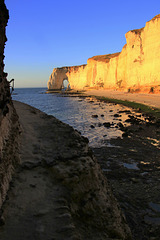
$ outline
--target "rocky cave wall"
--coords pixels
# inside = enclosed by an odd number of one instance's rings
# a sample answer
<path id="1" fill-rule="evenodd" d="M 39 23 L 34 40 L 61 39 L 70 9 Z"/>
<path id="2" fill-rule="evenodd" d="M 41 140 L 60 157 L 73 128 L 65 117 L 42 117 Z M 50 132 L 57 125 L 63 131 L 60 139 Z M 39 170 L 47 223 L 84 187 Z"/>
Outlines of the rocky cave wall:
<path id="1" fill-rule="evenodd" d="M 147 22 L 144 28 L 133 30 L 126 33 L 125 37 L 127 42 L 120 53 L 97 56 L 88 59 L 86 66 L 75 74 L 74 73 L 76 67 L 68 67 L 66 74 L 68 77 L 68 82 L 72 81 L 71 87 L 74 89 L 83 89 L 87 86 L 88 87 L 103 88 L 124 89 L 128 89 L 132 88 L 141 90 L 146 87 L 156 87 L 160 85 L 160 73 L 159 69 L 160 65 L 159 58 L 160 60 L 160 15 L 157 15 L 151 20 Z M 54 75 L 54 81 L 53 82 L 51 76 L 48 82 L 48 89 L 57 88 L 60 73 L 63 69 L 56 68 L 52 71 L 58 75 Z"/>
<path id="2" fill-rule="evenodd" d="M 18 144 L 19 128 L 18 117 L 15 111 L 11 98 L 10 89 L 10 85 L 7 79 L 7 73 L 4 72 L 4 49 L 5 43 L 7 39 L 6 38 L 5 29 L 8 21 L 9 15 L 8 11 L 4 3 L 4 0 L 0 0 L 0 208 L 4 200 L 5 200 L 6 194 L 8 190 L 10 181 L 11 181 L 15 166 L 16 166 L 19 160 L 18 151 Z"/>

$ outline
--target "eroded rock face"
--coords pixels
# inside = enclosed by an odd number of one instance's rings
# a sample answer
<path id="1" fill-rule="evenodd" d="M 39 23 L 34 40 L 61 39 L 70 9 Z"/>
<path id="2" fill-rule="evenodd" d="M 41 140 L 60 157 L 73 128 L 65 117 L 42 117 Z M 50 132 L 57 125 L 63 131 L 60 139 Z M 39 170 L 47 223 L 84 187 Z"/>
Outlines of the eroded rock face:
<path id="1" fill-rule="evenodd" d="M 123 88 L 126 89 L 135 90 L 150 89 L 151 87 L 155 90 L 158 89 L 159 81 L 160 77 L 159 66 L 160 51 L 159 53 L 160 41 L 160 15 L 157 15 L 151 20 L 147 22 L 145 27 L 140 29 L 134 30 L 127 32 L 125 36 L 127 43 L 122 49 L 121 53 L 110 54 L 106 55 L 96 56 L 88 59 L 87 66 L 76 74 L 72 80 L 72 73 L 75 67 L 69 67 L 68 70 L 69 73 L 66 73 L 69 82 L 72 81 L 71 87 L 74 89 L 82 89 L 86 87 L 93 87 L 100 88 L 98 87 L 119 89 Z M 50 79 L 48 83 L 48 88 L 50 89 L 54 88 L 59 80 L 58 75 L 54 78 L 54 82 Z M 76 81 L 76 76 L 78 76 L 78 85 L 74 84 Z M 53 71 L 58 73 L 58 69 L 55 68 Z M 63 71 L 63 68 L 60 69 Z"/>
<path id="2" fill-rule="evenodd" d="M 42 129 L 43 143 L 46 143 L 50 147 L 49 142 L 55 142 L 52 145 L 52 149 L 53 153 L 50 152 L 51 157 L 46 157 L 47 162 L 46 163 L 51 169 L 53 175 L 62 186 L 64 186 L 63 193 L 63 197 L 67 200 L 76 229 L 78 229 L 80 236 L 78 239 L 131 239 L 131 234 L 123 215 L 106 179 L 103 174 L 101 169 L 97 161 L 88 145 L 88 139 L 81 136 L 78 132 L 68 125 L 61 122 L 51 117 L 49 120 L 47 115 L 46 118 L 46 123 L 51 128 L 49 133 L 47 129 L 47 126 Z M 59 146 L 61 146 L 61 151 L 59 150 Z M 52 121 L 49 124 L 47 121 Z"/>
<path id="3" fill-rule="evenodd" d="M 54 151 L 53 166 L 52 168 L 53 174 L 62 185 L 66 188 L 65 192 L 67 197 L 68 202 L 75 225 L 81 234 L 81 239 L 114 239 L 112 238 L 121 239 L 131 239 L 130 229 L 128 227 L 117 202 L 107 182 L 97 161 L 88 145 L 88 140 L 80 135 L 79 133 L 72 128 L 59 122 L 60 131 L 56 130 L 64 134 L 61 140 L 63 143 L 62 152 L 57 152 L 58 146 L 54 146 Z M 54 122 L 52 122 L 52 126 L 54 129 Z M 60 144 L 57 140 L 57 145 Z M 54 134 L 56 135 L 55 129 Z"/>
<path id="4" fill-rule="evenodd" d="M 22 239 L 26 240 L 31 239 L 64 239 L 91 240 L 104 239 L 108 240 L 113 239 L 130 239 L 131 235 L 128 227 L 117 202 L 113 195 L 108 183 L 97 161 L 88 145 L 88 140 L 80 135 L 80 133 L 68 125 L 63 123 L 52 116 L 50 116 L 28 105 L 16 101 L 14 104 L 18 113 L 23 132 L 21 140 L 21 163 L 17 173 L 12 182 L 12 187 L 8 194 L 8 199 L 3 206 L 3 214 L 2 216 L 5 221 L 5 225 L 0 228 L 0 240 L 13 239 Z"/>
<path id="5" fill-rule="evenodd" d="M 63 84 L 63 81 L 66 79 L 68 79 L 67 75 L 68 71 L 68 67 L 62 67 L 64 68 L 59 68 L 53 69 L 53 71 L 49 79 L 48 84 L 48 89 L 61 89 Z"/>
<path id="6" fill-rule="evenodd" d="M 85 86 L 86 86 L 87 82 L 87 66 L 85 65 L 81 65 L 79 66 L 67 67 L 57 68 L 53 69 L 53 71 L 50 77 L 47 85 L 48 87 L 48 89 L 62 89 L 63 82 L 64 80 L 68 80 L 70 85 L 72 89 L 82 89 L 82 85 Z"/>
<path id="7" fill-rule="evenodd" d="M 111 190 L 96 160 L 93 155 L 89 151 L 85 149 L 85 155 L 81 156 L 71 159 L 67 159 L 61 160 L 61 162 L 53 167 L 53 172 L 57 179 L 62 182 L 66 189 L 67 194 L 67 198 L 71 212 L 72 217 L 74 221 L 75 226 L 80 233 L 80 239 L 131 239 L 131 234 L 117 202 L 113 195 Z M 85 146 L 82 141 L 79 145 L 83 144 L 84 145 L 81 149 Z"/>
<path id="8" fill-rule="evenodd" d="M 9 82 L 7 80 L 7 75 L 4 71 L 4 65 L 3 61 L 4 57 L 4 46 L 6 41 L 5 28 L 7 24 L 9 16 L 5 5 L 3 0 L 0 0 L 0 207 L 5 199 L 6 193 L 9 187 L 9 183 L 12 178 L 12 175 L 14 171 L 14 167 L 15 167 L 18 161 L 18 144 L 19 128 L 18 117 L 13 106 L 11 98 Z"/>

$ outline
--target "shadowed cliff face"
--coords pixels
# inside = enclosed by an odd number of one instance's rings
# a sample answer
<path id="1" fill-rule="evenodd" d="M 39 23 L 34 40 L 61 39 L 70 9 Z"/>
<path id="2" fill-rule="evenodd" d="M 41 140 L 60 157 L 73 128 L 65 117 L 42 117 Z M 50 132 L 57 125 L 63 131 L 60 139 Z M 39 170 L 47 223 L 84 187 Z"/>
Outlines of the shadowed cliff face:
<path id="1" fill-rule="evenodd" d="M 71 80 L 71 87 L 74 89 L 83 89 L 86 87 L 102 88 L 127 89 L 132 90 L 130 89 L 138 90 L 154 88 L 155 90 L 158 89 L 159 81 L 160 77 L 159 66 L 160 53 L 159 49 L 160 45 L 160 15 L 156 15 L 153 19 L 146 23 L 146 26 L 143 28 L 130 31 L 125 35 L 127 44 L 125 45 L 120 53 L 96 56 L 88 59 L 86 67 L 77 71 L 75 76 L 75 67 L 68 67 L 66 73 L 69 83 Z M 58 89 L 57 86 L 58 82 L 61 81 L 60 75 L 66 68 L 60 70 L 59 68 L 55 68 L 50 78 L 48 82 L 48 89 Z M 53 77 L 53 73 L 57 73 L 54 75 Z M 77 83 L 78 78 L 78 85 Z"/>
<path id="2" fill-rule="evenodd" d="M 9 16 L 5 5 L 3 0 L 0 0 L 0 207 L 5 199 L 6 193 L 8 189 L 10 180 L 12 179 L 12 175 L 14 171 L 14 167 L 15 167 L 18 161 L 18 144 L 19 128 L 18 117 L 13 106 L 11 99 L 9 82 L 6 80 L 7 75 L 4 71 L 4 65 L 3 61 L 4 57 L 4 46 L 6 41 L 5 28 L 7 24 Z"/>
<path id="3" fill-rule="evenodd" d="M 61 122 L 52 116 L 50 116 L 28 105 L 18 102 L 14 102 L 22 128 L 21 149 L 21 165 L 12 183 L 12 187 L 8 194 L 8 199 L 3 206 L 3 214 L 2 216 L 5 221 L 5 225 L 0 228 L 0 240 L 8 240 L 6 239 L 14 240 L 20 239 L 27 240 L 42 240 L 47 239 L 65 240 L 78 239 L 76 240 L 121 239 L 127 240 L 131 239 L 131 234 L 123 215 L 117 202 L 113 195 L 108 183 L 97 161 L 88 145 L 88 140 L 80 135 L 80 133 L 68 125 Z"/>

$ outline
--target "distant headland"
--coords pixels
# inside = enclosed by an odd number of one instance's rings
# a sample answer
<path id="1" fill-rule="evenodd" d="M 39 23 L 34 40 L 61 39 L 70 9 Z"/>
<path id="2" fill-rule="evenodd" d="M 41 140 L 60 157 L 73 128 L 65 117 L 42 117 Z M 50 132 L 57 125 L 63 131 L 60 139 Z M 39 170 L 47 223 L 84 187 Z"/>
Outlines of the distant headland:
<path id="1" fill-rule="evenodd" d="M 70 67 L 54 68 L 47 85 L 49 90 L 57 90 L 62 88 L 64 79 L 68 80 L 71 88 L 76 90 L 93 88 L 98 89 L 108 89 L 125 90 L 129 92 L 143 92 L 160 93 L 160 73 L 159 69 L 160 65 L 160 13 L 151 20 L 146 23 L 145 27 L 127 32 L 125 35 L 127 43 L 123 47 L 121 52 L 112 54 L 95 56 L 91 58 L 89 58 L 86 65 L 74 66 Z"/>

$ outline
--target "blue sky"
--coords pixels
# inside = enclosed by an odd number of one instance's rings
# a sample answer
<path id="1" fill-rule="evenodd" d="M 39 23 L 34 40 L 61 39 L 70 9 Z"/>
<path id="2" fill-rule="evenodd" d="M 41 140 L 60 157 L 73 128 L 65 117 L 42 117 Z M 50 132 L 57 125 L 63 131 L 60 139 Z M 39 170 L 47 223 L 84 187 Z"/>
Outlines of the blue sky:
<path id="1" fill-rule="evenodd" d="M 93 56 L 112 53 L 120 51 L 126 42 L 125 37 L 125 33 L 133 29 L 144 27 L 146 22 L 153 18 L 155 15 L 160 14 L 160 0 L 136 0 L 132 1 L 124 0 L 39 0 L 5 0 L 8 9 L 10 17 L 6 31 L 8 40 L 5 49 L 5 71 L 8 72 L 8 80 L 15 78 L 15 87 L 46 87 L 50 75 L 54 67 L 71 66 L 85 64 L 87 63 L 87 59 Z"/>

